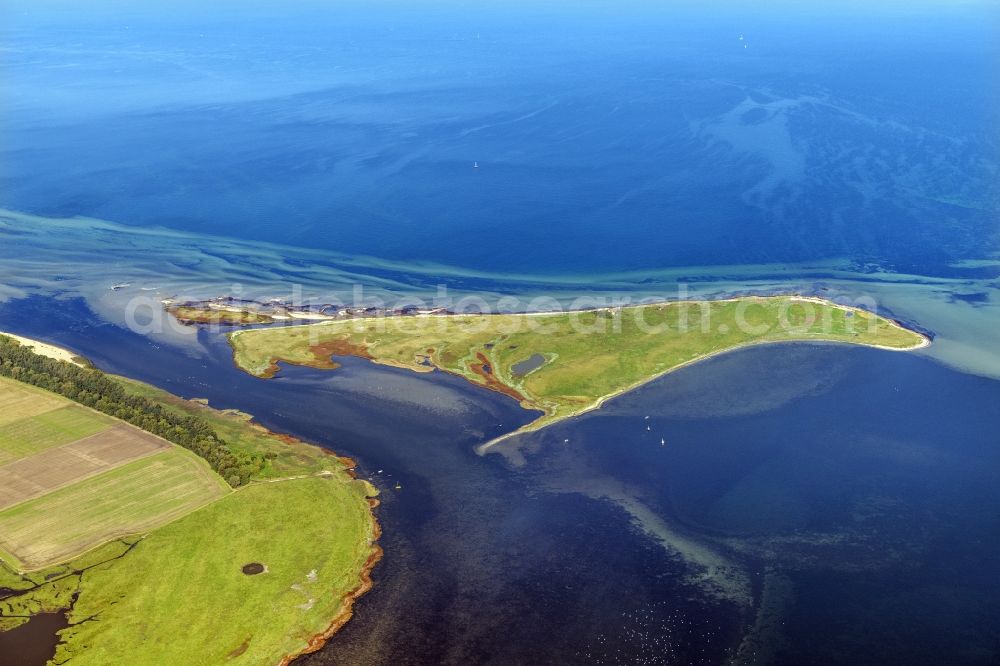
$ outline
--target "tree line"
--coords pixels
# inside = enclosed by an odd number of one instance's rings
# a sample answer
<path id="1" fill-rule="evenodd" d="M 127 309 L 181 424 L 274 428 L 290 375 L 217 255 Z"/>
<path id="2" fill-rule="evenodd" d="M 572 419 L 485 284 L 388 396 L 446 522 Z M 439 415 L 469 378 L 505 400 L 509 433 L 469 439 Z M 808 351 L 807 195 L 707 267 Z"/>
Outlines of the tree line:
<path id="1" fill-rule="evenodd" d="M 148 398 L 126 392 L 122 386 L 97 369 L 81 367 L 36 354 L 12 338 L 0 334 L 0 376 L 8 377 L 55 393 L 119 419 L 188 449 L 206 460 L 212 468 L 234 488 L 245 484 L 266 464 L 263 456 L 244 451 L 235 450 L 219 436 L 208 422 L 196 415 L 179 415 Z"/>

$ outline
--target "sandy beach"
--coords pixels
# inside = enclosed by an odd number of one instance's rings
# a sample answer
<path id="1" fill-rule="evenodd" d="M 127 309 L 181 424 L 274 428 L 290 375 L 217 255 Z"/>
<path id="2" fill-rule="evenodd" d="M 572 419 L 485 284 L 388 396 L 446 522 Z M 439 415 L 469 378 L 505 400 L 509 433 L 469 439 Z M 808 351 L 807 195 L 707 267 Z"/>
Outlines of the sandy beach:
<path id="1" fill-rule="evenodd" d="M 40 355 L 57 360 L 69 362 L 84 368 L 85 363 L 80 356 L 66 349 L 47 343 L 6 332 L 0 330 L 0 334 L 14 339 L 34 352 Z"/>

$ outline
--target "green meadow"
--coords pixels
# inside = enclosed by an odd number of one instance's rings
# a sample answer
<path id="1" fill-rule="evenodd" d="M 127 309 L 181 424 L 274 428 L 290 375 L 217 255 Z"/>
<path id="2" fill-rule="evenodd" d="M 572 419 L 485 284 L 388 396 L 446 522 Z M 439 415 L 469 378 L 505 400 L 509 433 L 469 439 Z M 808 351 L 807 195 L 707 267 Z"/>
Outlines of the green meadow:
<path id="1" fill-rule="evenodd" d="M 213 663 L 272 664 L 306 646 L 311 636 L 321 633 L 342 610 L 344 596 L 359 585 L 359 574 L 371 553 L 371 524 L 364 486 L 337 472 L 331 475 L 250 485 L 147 535 L 123 558 L 87 571 L 79 585 L 80 596 L 69 615 L 71 623 L 99 615 L 100 622 L 83 622 L 66 629 L 55 661 L 100 666 L 123 661 L 137 665 Z M 244 575 L 240 569 L 247 563 L 261 563 L 267 570 L 259 575 Z"/>
<path id="2" fill-rule="evenodd" d="M 67 611 L 70 626 L 61 632 L 55 663 L 96 664 L 275 663 L 306 648 L 312 639 L 349 615 L 354 594 L 365 588 L 367 573 L 380 552 L 374 542 L 378 535 L 369 497 L 376 492 L 369 483 L 351 478 L 346 461 L 318 447 L 266 431 L 241 413 L 216 411 L 201 403 L 182 400 L 149 386 L 114 377 L 129 392 L 141 395 L 180 415 L 195 416 L 208 422 L 232 447 L 261 454 L 267 463 L 250 482 L 235 491 L 198 456 L 175 445 L 0 511 L 0 541 L 10 542 L 21 557 L 0 551 L 0 631 L 18 627 L 39 612 Z M 20 411 L 0 424 L 0 443 L 9 463 L 16 455 L 25 460 L 109 426 L 122 427 L 117 420 L 74 405 L 60 396 L 7 379 L 0 379 L 0 403 Z M 247 576 L 242 566 L 252 563 L 263 565 L 264 572 Z"/>

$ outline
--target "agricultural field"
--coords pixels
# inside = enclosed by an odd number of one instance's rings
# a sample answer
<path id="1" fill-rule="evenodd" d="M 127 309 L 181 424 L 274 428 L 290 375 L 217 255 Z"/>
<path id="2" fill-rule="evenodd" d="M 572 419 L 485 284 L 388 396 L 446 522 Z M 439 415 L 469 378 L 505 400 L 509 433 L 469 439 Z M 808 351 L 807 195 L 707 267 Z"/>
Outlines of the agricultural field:
<path id="1" fill-rule="evenodd" d="M 170 443 L 125 424 L 115 424 L 97 433 L 56 447 L 48 447 L 36 454 L 24 457 L 0 466 L 0 510 L 46 494 L 63 487 L 107 471 L 134 460 L 173 448 Z"/>
<path id="2" fill-rule="evenodd" d="M 40 389 L 6 378 L 0 378 L 0 457 L 0 556 L 17 569 L 37 569 L 72 557 L 116 537 L 141 532 L 163 524 L 224 495 L 228 489 L 202 459 L 144 431 Z"/>
<path id="3" fill-rule="evenodd" d="M 11 556 L 21 569 L 35 569 L 70 558 L 117 537 L 140 533 L 165 524 L 229 493 L 229 487 L 198 457 L 178 447 L 170 446 L 166 450 L 128 463 L 0 511 L 0 548 Z"/>
<path id="4" fill-rule="evenodd" d="M 240 330 L 229 335 L 236 365 L 248 373 L 267 378 L 278 372 L 280 362 L 329 369 L 338 367 L 332 356 L 351 355 L 420 372 L 438 369 L 457 374 L 474 383 L 510 395 L 528 409 L 540 410 L 541 416 L 521 430 L 533 430 L 600 406 L 604 400 L 685 365 L 725 351 L 756 344 L 799 341 L 852 343 L 898 350 L 915 349 L 929 344 L 924 336 L 871 312 L 814 298 L 778 295 L 774 297 L 745 297 L 714 301 L 665 303 L 569 312 L 482 315 L 394 316 L 336 321 L 300 326 Z"/>
<path id="5" fill-rule="evenodd" d="M 27 457 L 54 447 L 65 445 L 98 434 L 111 428 L 114 423 L 112 418 L 81 406 L 67 403 L 40 413 L 11 420 L 0 426 L 0 464 Z M 4 394 L 6 386 L 0 382 L 0 395 Z"/>
<path id="6" fill-rule="evenodd" d="M 45 413 L 66 406 L 69 402 L 43 390 L 12 380 L 0 377 L 0 426 Z M 0 447 L 4 440 L 0 439 Z"/>
<path id="7" fill-rule="evenodd" d="M 67 444 L 110 428 L 116 422 L 112 418 L 73 403 L 66 399 L 38 388 L 0 376 L 0 465 L 38 453 L 49 448 Z"/>
<path id="8" fill-rule="evenodd" d="M 7 461 L 0 470 L 0 550 L 0 632 L 22 626 L 39 613 L 64 613 L 70 625 L 60 632 L 55 663 L 96 664 L 228 663 L 243 664 L 277 663 L 315 643 L 350 617 L 353 600 L 370 586 L 369 571 L 379 559 L 378 530 L 372 511 L 374 487 L 350 474 L 351 462 L 317 447 L 265 430 L 242 413 L 215 410 L 200 402 L 184 400 L 138 382 L 112 377 L 126 392 L 146 398 L 174 414 L 204 420 L 236 451 L 260 454 L 268 462 L 249 483 L 234 491 L 205 461 L 189 451 L 48 392 L 0 377 L 0 427 Z M 248 563 L 260 568 L 255 576 L 243 571 Z"/>

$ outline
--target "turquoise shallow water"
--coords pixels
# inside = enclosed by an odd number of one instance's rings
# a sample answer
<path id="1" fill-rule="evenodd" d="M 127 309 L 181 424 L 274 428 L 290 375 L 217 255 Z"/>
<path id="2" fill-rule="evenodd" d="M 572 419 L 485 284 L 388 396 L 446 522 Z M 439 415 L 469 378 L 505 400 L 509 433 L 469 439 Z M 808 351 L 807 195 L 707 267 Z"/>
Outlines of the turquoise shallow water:
<path id="1" fill-rule="evenodd" d="M 969 261 L 954 265 L 951 276 L 932 276 L 868 269 L 846 259 L 787 264 L 676 267 L 641 271 L 561 274 L 492 272 L 424 262 L 405 262 L 157 228 L 139 228 L 98 220 L 78 218 L 47 218 L 0 210 L 0 301 L 34 295 L 82 297 L 105 319 L 130 326 L 163 342 L 197 348 L 199 343 L 190 330 L 178 325 L 162 313 L 161 300 L 214 297 L 223 294 L 267 300 L 274 297 L 299 303 L 381 304 L 390 307 L 423 304 L 472 311 L 525 311 L 588 307 L 649 299 L 668 300 L 721 297 L 749 293 L 791 293 L 812 294 L 879 311 L 933 335 L 935 344 L 921 352 L 968 372 L 1000 378 L 1000 345 L 996 344 L 1000 317 L 996 260 Z"/>

